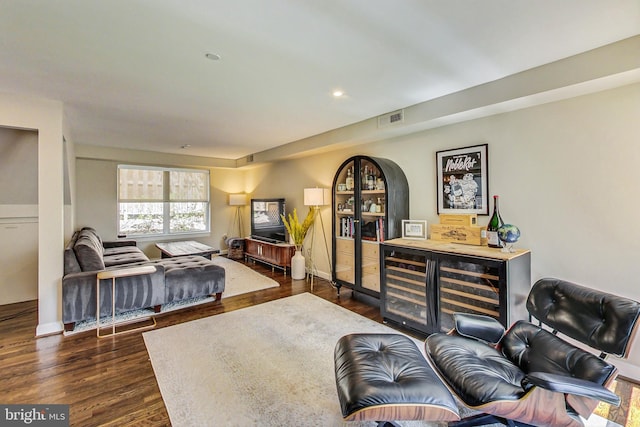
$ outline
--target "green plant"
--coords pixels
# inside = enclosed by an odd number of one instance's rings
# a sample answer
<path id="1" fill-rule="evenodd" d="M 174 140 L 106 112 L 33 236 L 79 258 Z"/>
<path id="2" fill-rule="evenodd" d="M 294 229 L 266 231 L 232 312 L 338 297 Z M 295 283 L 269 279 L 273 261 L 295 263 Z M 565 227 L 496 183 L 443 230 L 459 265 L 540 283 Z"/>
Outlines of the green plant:
<path id="1" fill-rule="evenodd" d="M 311 207 L 306 217 L 302 223 L 299 222 L 297 211 L 294 207 L 293 214 L 288 214 L 288 221 L 283 214 L 281 217 L 284 224 L 296 247 L 296 250 L 301 250 L 305 237 L 314 220 L 314 212 Z"/>

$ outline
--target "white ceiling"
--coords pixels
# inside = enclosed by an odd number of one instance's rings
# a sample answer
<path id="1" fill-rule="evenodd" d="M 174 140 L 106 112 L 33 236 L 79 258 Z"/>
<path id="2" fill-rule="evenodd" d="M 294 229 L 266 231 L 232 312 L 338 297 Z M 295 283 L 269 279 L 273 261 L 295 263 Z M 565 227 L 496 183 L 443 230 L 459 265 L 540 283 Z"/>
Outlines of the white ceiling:
<path id="1" fill-rule="evenodd" d="M 640 0 L 182 0 L 0 0 L 0 91 L 63 100 L 68 139 L 77 143 L 235 159 L 500 78 L 640 34 Z M 343 89 L 346 95 L 339 99 L 331 97 L 334 89 Z M 217 62 L 204 58 L 207 52 L 222 56 Z M 192 146 L 186 150 L 179 148 L 186 143 Z"/>

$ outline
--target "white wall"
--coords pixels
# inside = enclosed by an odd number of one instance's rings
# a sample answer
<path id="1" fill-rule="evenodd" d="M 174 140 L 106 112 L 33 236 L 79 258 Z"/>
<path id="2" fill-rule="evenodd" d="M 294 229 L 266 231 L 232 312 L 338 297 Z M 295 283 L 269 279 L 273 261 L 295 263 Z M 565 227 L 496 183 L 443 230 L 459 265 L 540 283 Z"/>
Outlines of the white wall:
<path id="1" fill-rule="evenodd" d="M 117 235 L 117 165 L 123 161 L 105 160 L 86 156 L 76 160 L 76 191 L 77 195 L 76 220 L 76 227 L 90 226 L 96 229 L 104 240 L 115 240 Z M 210 234 L 199 234 L 194 239 L 218 249 L 225 250 L 226 246 L 223 237 L 232 231 L 231 229 L 235 208 L 228 205 L 227 198 L 229 193 L 240 193 L 245 191 L 244 173 L 239 170 L 224 168 L 208 168 L 210 172 L 211 230 Z M 155 247 L 155 243 L 161 241 L 157 238 L 138 238 L 137 242 L 139 247 L 151 258 L 160 258 L 160 251 Z M 184 159 L 179 156 L 164 155 L 162 166 L 204 168 L 204 166 L 195 166 L 184 163 Z M 128 150 L 117 150 L 118 156 L 127 157 Z M 248 215 L 243 224 L 248 224 Z M 126 163 L 136 164 L 134 160 Z M 245 233 L 249 228 L 245 226 Z"/>
<path id="2" fill-rule="evenodd" d="M 11 128 L 0 128 L 0 301 L 0 305 L 38 299 L 38 219 L 37 215 L 38 203 L 38 136 L 37 132 Z"/>
<path id="3" fill-rule="evenodd" d="M 533 278 L 551 275 L 595 284 L 606 284 L 611 290 L 640 300 L 640 290 L 636 285 L 632 261 L 640 246 L 640 224 L 632 218 L 640 208 L 640 199 L 633 197 L 635 165 L 640 159 L 640 146 L 637 142 L 640 131 L 640 84 L 616 89 L 422 132 L 399 138 L 372 143 L 302 159 L 279 162 L 254 190 L 259 196 L 287 196 L 289 211 L 295 207 L 302 210 L 302 188 L 312 186 L 330 186 L 336 169 L 349 156 L 359 154 L 388 158 L 399 164 L 407 176 L 410 188 L 410 209 L 412 219 L 425 219 L 431 222 L 437 221 L 435 151 L 485 143 L 489 144 L 489 191 L 501 195 L 501 212 L 505 221 L 517 224 L 523 233 L 518 245 L 533 250 Z M 260 169 L 247 171 L 248 179 Z M 480 219 L 486 223 L 488 216 Z"/>
<path id="4" fill-rule="evenodd" d="M 75 150 L 73 142 L 65 141 L 64 144 L 64 200 L 64 231 L 65 245 L 72 236 L 75 229 L 75 216 L 76 194 Z"/>
<path id="5" fill-rule="evenodd" d="M 37 205 L 38 201 L 37 175 L 38 171 L 37 155 L 38 151 L 38 136 L 37 132 L 18 129 L 0 128 L 0 205 L 6 204 L 17 205 Z"/>
<path id="6" fill-rule="evenodd" d="M 411 218 L 437 222 L 435 151 L 484 143 L 489 145 L 489 192 L 501 195 L 501 211 L 503 219 L 518 226 L 523 234 L 517 246 L 532 249 L 532 281 L 550 276 L 571 280 L 592 287 L 640 300 L 640 289 L 635 263 L 640 250 L 640 224 L 634 216 L 640 211 L 636 172 L 640 159 L 640 83 L 607 91 L 438 128 L 409 135 L 300 159 L 278 162 L 261 180 L 254 177 L 261 169 L 247 171 L 247 179 L 261 182 L 254 191 L 262 196 L 287 196 L 288 210 L 302 209 L 302 188 L 312 186 L 330 186 L 336 169 L 350 155 L 361 154 L 392 159 L 403 169 L 409 182 Z M 640 379 L 640 344 L 636 343 L 628 363 L 618 363 L 623 375 Z M 317 245 L 314 257 L 324 277 L 329 277 L 329 266 L 322 245 Z M 329 240 L 331 215 L 328 208 L 322 212 Z M 486 225 L 487 216 L 480 219 Z"/>
<path id="7" fill-rule="evenodd" d="M 61 331 L 61 280 L 63 269 L 63 252 L 60 250 L 63 244 L 64 223 L 63 186 L 63 114 L 61 102 L 6 94 L 0 94 L 0 126 L 38 130 L 38 213 L 39 221 L 38 244 L 38 324 L 36 328 L 36 335 L 43 335 Z"/>

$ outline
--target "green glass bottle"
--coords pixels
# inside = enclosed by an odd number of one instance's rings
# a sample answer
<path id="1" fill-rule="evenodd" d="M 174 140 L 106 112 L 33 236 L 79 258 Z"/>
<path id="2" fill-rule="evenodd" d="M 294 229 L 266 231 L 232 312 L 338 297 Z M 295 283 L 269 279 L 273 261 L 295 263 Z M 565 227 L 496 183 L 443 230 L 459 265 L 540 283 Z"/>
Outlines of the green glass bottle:
<path id="1" fill-rule="evenodd" d="M 498 195 L 494 195 L 494 208 L 493 213 L 487 226 L 487 242 L 489 247 L 496 248 L 502 248 L 502 243 L 498 236 L 498 228 L 504 224 L 499 212 L 499 205 L 498 201 L 499 197 Z"/>

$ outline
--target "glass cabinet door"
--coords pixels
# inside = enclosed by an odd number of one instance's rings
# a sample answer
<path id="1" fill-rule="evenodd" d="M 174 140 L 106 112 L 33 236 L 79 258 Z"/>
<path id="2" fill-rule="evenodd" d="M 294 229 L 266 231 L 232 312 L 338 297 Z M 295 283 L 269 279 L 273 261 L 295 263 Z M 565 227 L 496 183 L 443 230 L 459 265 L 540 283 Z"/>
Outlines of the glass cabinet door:
<path id="1" fill-rule="evenodd" d="M 336 279 L 355 285 L 355 231 L 356 197 L 355 184 L 356 180 L 355 171 L 355 161 L 351 161 L 345 165 L 338 173 L 334 190 L 334 205 L 335 257 L 335 273 Z"/>
<path id="2" fill-rule="evenodd" d="M 492 317 L 499 321 L 506 327 L 506 305 L 504 300 L 505 276 L 505 264 L 499 261 L 439 255 L 437 271 L 439 299 L 439 323 L 441 331 L 446 332 L 454 328 L 453 313 L 460 312 L 484 315 Z"/>
<path id="3" fill-rule="evenodd" d="M 360 206 L 361 252 L 361 287 L 379 293 L 380 289 L 379 254 L 379 242 L 384 241 L 385 215 L 385 197 L 386 185 L 382 173 L 377 165 L 363 158 L 360 163 L 360 189 L 358 196 Z"/>
<path id="4" fill-rule="evenodd" d="M 333 189 L 333 250 L 334 264 L 333 277 L 339 290 L 342 285 L 374 297 L 378 299 L 380 291 L 380 260 L 379 245 L 389 237 L 394 237 L 398 229 L 397 224 L 408 216 L 408 188 L 404 174 L 396 164 L 388 160 L 364 156 L 354 156 L 343 163 L 334 176 Z M 391 201 L 390 207 L 386 204 Z"/>
<path id="5" fill-rule="evenodd" d="M 424 255 L 417 255 L 405 253 L 398 253 L 394 251 L 385 253 L 385 278 L 387 287 L 384 304 L 385 311 L 404 317 L 409 318 L 418 323 L 427 324 L 426 279 L 427 260 Z"/>

